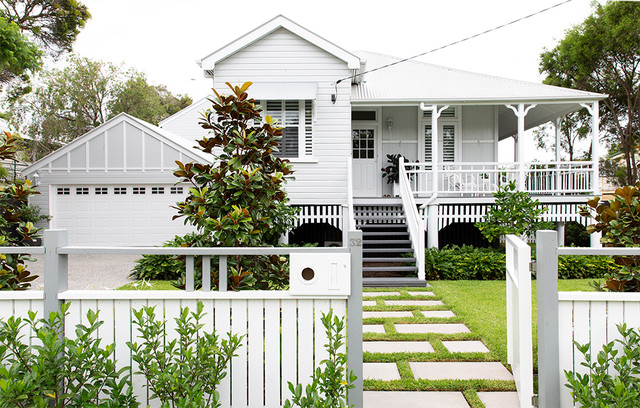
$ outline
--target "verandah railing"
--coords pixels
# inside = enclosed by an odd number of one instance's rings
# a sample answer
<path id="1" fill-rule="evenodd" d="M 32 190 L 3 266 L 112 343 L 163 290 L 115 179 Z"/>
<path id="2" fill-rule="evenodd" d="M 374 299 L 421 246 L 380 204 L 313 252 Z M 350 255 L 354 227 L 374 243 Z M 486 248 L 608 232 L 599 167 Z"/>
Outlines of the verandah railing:
<path id="1" fill-rule="evenodd" d="M 572 194 L 593 193 L 594 189 L 593 168 L 593 163 L 585 161 L 574 161 L 572 162 L 533 162 L 523 163 L 522 167 L 517 163 L 481 162 L 451 162 L 439 163 L 437 169 L 437 193 L 452 194 L 490 195 L 500 187 L 514 181 L 519 189 L 535 194 Z M 407 162 L 404 166 L 411 181 L 412 190 L 419 195 L 429 195 L 433 193 L 433 163 L 427 162 L 419 162 L 413 163 Z"/>
<path id="2" fill-rule="evenodd" d="M 347 343 L 349 366 L 357 375 L 356 388 L 350 392 L 350 403 L 362 406 L 362 269 L 362 232 L 353 230 L 348 233 L 348 247 L 336 248 L 240 248 L 72 247 L 66 245 L 66 230 L 49 230 L 45 232 L 44 247 L 2 247 L 0 253 L 15 253 L 44 254 L 44 291 L 0 292 L 0 319 L 13 315 L 26 317 L 29 310 L 37 311 L 39 316 L 58 309 L 61 302 L 71 302 L 65 324 L 65 334 L 69 337 L 76 336 L 73 329 L 77 323 L 86 324 L 86 313 L 89 309 L 98 310 L 104 323 L 98 332 L 105 345 L 115 342 L 115 356 L 120 367 L 131 365 L 134 373 L 137 369 L 125 342 L 137 341 L 138 333 L 132 326 L 132 310 L 155 305 L 157 317 L 166 319 L 168 328 L 174 327 L 180 308 L 187 306 L 194 311 L 198 301 L 202 301 L 208 313 L 204 328 L 215 329 L 218 334 L 229 332 L 245 335 L 241 348 L 231 362 L 228 374 L 219 388 L 223 407 L 280 407 L 289 396 L 287 382 L 306 384 L 315 368 L 326 355 L 324 348 L 327 341 L 320 318 L 332 308 L 336 316 L 347 316 Z M 68 256 L 80 254 L 139 254 L 180 255 L 186 257 L 187 291 L 86 291 L 68 290 Z M 295 256 L 297 265 L 291 266 L 291 280 L 297 280 L 297 290 L 225 292 L 227 286 L 222 284 L 219 291 L 211 291 L 211 284 L 204 273 L 203 290 L 195 290 L 195 257 L 201 257 L 204 270 L 211 266 L 210 257 L 218 256 L 220 281 L 225 283 L 226 258 L 235 255 L 247 256 L 262 255 Z M 144 376 L 133 374 L 132 385 L 138 400 L 144 406 L 159 407 L 157 400 L 149 400 Z M 106 266 L 99 273 L 110 273 Z M 28 340 L 33 333 L 24 332 Z"/>

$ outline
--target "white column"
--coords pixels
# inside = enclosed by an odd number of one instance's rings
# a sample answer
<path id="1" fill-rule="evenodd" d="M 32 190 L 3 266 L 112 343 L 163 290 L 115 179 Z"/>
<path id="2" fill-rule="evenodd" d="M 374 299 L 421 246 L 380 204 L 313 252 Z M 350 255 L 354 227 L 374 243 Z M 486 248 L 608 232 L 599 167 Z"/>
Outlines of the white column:
<path id="1" fill-rule="evenodd" d="M 557 236 L 559 246 L 565 246 L 565 222 L 555 222 L 556 226 Z"/>
<path id="2" fill-rule="evenodd" d="M 561 154 L 560 156 L 561 148 L 561 123 L 562 117 L 557 117 L 554 122 L 555 132 L 555 153 L 556 167 L 557 169 L 555 175 L 555 185 L 554 190 L 558 191 L 558 195 L 562 189 L 561 186 L 561 175 L 560 168 Z"/>
<path id="3" fill-rule="evenodd" d="M 600 196 L 602 192 L 601 191 L 599 172 L 599 161 L 600 157 L 599 140 L 599 102 L 595 101 L 592 105 L 585 104 L 581 104 L 582 107 L 586 108 L 589 113 L 592 117 L 591 131 L 592 141 L 593 182 L 593 192 L 594 196 Z"/>
<path id="4" fill-rule="evenodd" d="M 438 248 L 439 244 L 438 233 L 439 233 L 438 226 L 438 205 L 433 203 L 427 207 L 427 248 Z"/>
<path id="5" fill-rule="evenodd" d="M 525 118 L 530 109 L 534 108 L 537 104 L 533 104 L 525 108 L 523 104 L 518 104 L 517 108 L 511 105 L 505 105 L 506 107 L 511 109 L 517 117 L 518 123 L 517 128 L 516 151 L 516 159 L 518 163 L 518 190 L 523 191 L 525 190 L 525 178 L 524 155 L 524 147 Z"/>

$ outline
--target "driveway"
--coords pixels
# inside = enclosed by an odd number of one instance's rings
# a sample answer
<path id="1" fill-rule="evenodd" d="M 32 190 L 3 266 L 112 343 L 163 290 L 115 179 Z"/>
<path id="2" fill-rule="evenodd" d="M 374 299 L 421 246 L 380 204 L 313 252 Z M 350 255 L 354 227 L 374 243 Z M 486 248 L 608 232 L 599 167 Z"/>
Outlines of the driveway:
<path id="1" fill-rule="evenodd" d="M 69 255 L 69 289 L 74 290 L 108 290 L 115 289 L 132 281 L 127 277 L 135 264 L 135 260 L 139 259 L 140 255 L 86 255 Z M 32 288 L 38 290 L 42 288 L 44 282 L 43 259 L 44 255 L 35 255 L 36 262 L 29 263 L 30 271 L 34 274 L 39 276 L 36 280 L 32 282 Z"/>

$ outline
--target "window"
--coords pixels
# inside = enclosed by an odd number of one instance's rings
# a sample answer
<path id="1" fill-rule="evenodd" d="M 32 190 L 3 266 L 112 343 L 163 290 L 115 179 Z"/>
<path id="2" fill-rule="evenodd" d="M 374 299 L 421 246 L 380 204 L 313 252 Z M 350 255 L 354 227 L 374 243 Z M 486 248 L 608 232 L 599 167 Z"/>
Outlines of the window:
<path id="1" fill-rule="evenodd" d="M 457 112 L 455 107 L 450 106 L 442 111 L 439 117 L 439 119 L 446 118 L 457 118 Z M 427 111 L 423 111 L 423 118 L 431 118 L 432 116 L 432 111 L 430 110 L 425 110 Z"/>
<path id="2" fill-rule="evenodd" d="M 108 188 L 104 187 L 96 187 L 94 191 L 96 195 L 107 195 L 108 193 Z"/>
<path id="3" fill-rule="evenodd" d="M 164 194 L 164 187 L 152 187 L 151 192 L 151 194 Z"/>
<path id="4" fill-rule="evenodd" d="M 57 195 L 69 195 L 70 193 L 70 188 L 64 187 L 66 188 L 57 188 Z"/>
<path id="5" fill-rule="evenodd" d="M 127 193 L 127 188 L 125 187 L 115 187 L 114 190 L 114 194 L 119 195 L 123 195 Z"/>
<path id="6" fill-rule="evenodd" d="M 170 192 L 172 194 L 183 194 L 183 187 L 171 187 Z"/>
<path id="7" fill-rule="evenodd" d="M 352 111 L 352 120 L 355 121 L 375 121 L 376 119 L 376 111 Z"/>
<path id="8" fill-rule="evenodd" d="M 311 100 L 298 101 L 296 100 L 286 100 L 282 101 L 274 100 L 262 101 L 265 108 L 265 114 L 277 120 L 280 126 L 284 127 L 282 138 L 278 146 L 279 151 L 274 154 L 280 157 L 295 158 L 313 155 L 313 117 L 312 113 L 313 105 Z"/>
<path id="9" fill-rule="evenodd" d="M 87 187 L 81 187 L 83 188 L 78 187 L 77 189 L 76 187 L 76 195 L 88 195 L 89 193 L 89 188 Z"/>
<path id="10" fill-rule="evenodd" d="M 441 162 L 451 162 L 455 161 L 455 124 L 443 124 L 441 128 L 442 152 L 440 159 Z M 432 129 L 431 125 L 425 125 L 425 162 L 430 162 L 433 160 L 432 151 Z"/>
<path id="11" fill-rule="evenodd" d="M 145 194 L 145 187 L 133 187 L 133 194 L 137 195 L 138 194 Z"/>
<path id="12" fill-rule="evenodd" d="M 374 139 L 375 141 L 374 133 L 374 129 L 353 129 L 352 134 L 352 150 L 354 159 L 371 159 L 375 158 Z"/>

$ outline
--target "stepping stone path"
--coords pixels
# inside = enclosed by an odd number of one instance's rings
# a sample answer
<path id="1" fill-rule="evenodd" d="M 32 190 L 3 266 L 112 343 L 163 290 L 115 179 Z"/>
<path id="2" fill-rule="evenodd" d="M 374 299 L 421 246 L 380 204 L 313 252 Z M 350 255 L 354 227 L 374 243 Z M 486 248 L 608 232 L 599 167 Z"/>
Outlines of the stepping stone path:
<path id="1" fill-rule="evenodd" d="M 451 310 L 446 310 L 446 300 L 426 299 L 435 296 L 434 292 L 416 290 L 412 287 L 410 291 L 399 289 L 389 291 L 363 292 L 363 305 L 366 309 L 363 313 L 363 319 L 376 319 L 363 323 L 363 332 L 369 340 L 364 340 L 363 351 L 367 354 L 363 368 L 364 380 L 375 380 L 375 389 L 397 389 L 402 387 L 402 381 L 486 380 L 513 381 L 513 376 L 500 361 L 483 361 L 482 354 L 491 352 Z M 392 407 L 415 408 L 421 407 L 468 408 L 472 406 L 461 391 L 406 391 L 365 391 L 372 386 L 365 385 L 364 408 L 387 408 Z M 516 391 L 484 391 L 476 393 L 478 399 L 487 408 L 518 408 Z M 379 385 L 381 381 L 391 383 L 387 386 Z M 414 354 L 410 359 L 406 358 L 405 353 Z M 465 361 L 465 352 L 469 355 L 469 361 Z M 439 354 L 443 355 L 442 359 L 437 358 Z"/>

